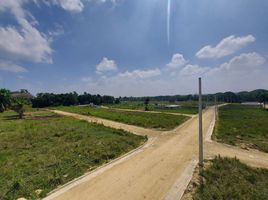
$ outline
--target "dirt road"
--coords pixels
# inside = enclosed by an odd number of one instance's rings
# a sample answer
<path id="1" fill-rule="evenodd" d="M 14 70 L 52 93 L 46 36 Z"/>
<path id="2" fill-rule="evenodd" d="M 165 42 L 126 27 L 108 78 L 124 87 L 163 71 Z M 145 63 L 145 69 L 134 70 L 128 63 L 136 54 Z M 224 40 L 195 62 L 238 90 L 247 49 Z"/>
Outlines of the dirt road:
<path id="1" fill-rule="evenodd" d="M 180 199 L 190 180 L 197 162 L 198 148 L 198 119 L 196 116 L 186 122 L 181 126 L 171 131 L 162 132 L 119 123 L 101 119 L 62 112 L 63 111 L 55 111 L 55 112 L 92 122 L 101 123 L 109 127 L 119 128 L 141 135 L 149 135 L 149 143 L 137 151 L 132 153 L 127 156 L 82 177 L 78 180 L 71 183 L 53 193 L 45 199 L 70 200 L 82 199 L 97 200 L 134 200 L 147 199 L 151 200 L 164 199 L 171 200 L 176 199 Z M 268 167 L 268 155 L 263 153 L 256 152 L 252 154 L 240 149 L 215 143 L 210 140 L 211 129 L 213 131 L 214 113 L 214 108 L 210 108 L 204 112 L 203 118 L 203 122 L 205 145 L 205 153 L 208 158 L 219 153 L 228 156 L 236 156 L 243 161 L 253 163 L 257 166 Z"/>
<path id="2" fill-rule="evenodd" d="M 152 111 L 138 110 L 139 109 L 135 110 L 129 109 L 115 108 L 111 108 L 104 106 L 102 106 L 102 108 L 114 110 L 123 111 L 135 112 L 139 112 L 154 113 L 161 113 L 175 115 L 181 115 L 191 117 L 195 116 L 193 115 L 195 114 L 188 114 L 172 112 L 164 112 L 156 111 Z"/>
<path id="3" fill-rule="evenodd" d="M 147 135 L 148 137 L 152 137 L 157 136 L 161 134 L 161 131 L 150 129 L 148 129 L 132 125 L 125 124 L 118 122 L 117 122 L 110 120 L 94 117 L 90 116 L 86 116 L 78 114 L 61 111 L 55 110 L 51 110 L 54 112 L 58 114 L 76 118 L 77 119 L 95 123 L 99 124 L 103 124 L 105 126 L 117 129 L 121 129 L 135 134 L 138 135 Z"/>
<path id="4" fill-rule="evenodd" d="M 128 125 L 123 125 L 119 123 L 106 120 L 102 120 L 92 117 L 83 116 L 74 114 L 68 114 L 70 116 L 85 120 L 102 123 L 109 126 L 126 130 L 139 134 L 149 134 L 149 136 L 155 138 L 154 142 L 137 154 L 133 155 L 121 162 L 108 169 L 103 171 L 95 176 L 91 174 L 90 179 L 86 176 L 73 184 L 54 193 L 45 199 L 60 199 L 64 200 L 71 199 L 90 199 L 97 200 L 114 199 L 118 200 L 145 199 L 152 199 L 152 200 L 168 198 L 173 199 L 173 195 L 182 195 L 187 185 L 186 179 L 190 181 L 192 173 L 196 163 L 197 155 L 197 118 L 195 117 L 188 121 L 182 126 L 172 131 L 159 132 Z M 207 130 L 213 117 L 213 110 L 208 110 L 204 115 L 204 129 Z M 183 181 L 178 184 L 174 185 L 179 178 Z M 173 186 L 181 189 L 172 191 Z M 67 114 L 67 113 L 56 111 L 60 114 Z"/>
<path id="5" fill-rule="evenodd" d="M 251 166 L 256 167 L 267 168 L 268 170 L 268 154 L 257 150 L 252 149 L 248 150 L 242 150 L 241 148 L 234 146 L 213 142 L 206 142 L 205 145 L 206 157 L 208 158 L 212 158 L 216 155 L 220 155 L 224 157 L 237 157 L 240 161 L 245 163 Z"/>

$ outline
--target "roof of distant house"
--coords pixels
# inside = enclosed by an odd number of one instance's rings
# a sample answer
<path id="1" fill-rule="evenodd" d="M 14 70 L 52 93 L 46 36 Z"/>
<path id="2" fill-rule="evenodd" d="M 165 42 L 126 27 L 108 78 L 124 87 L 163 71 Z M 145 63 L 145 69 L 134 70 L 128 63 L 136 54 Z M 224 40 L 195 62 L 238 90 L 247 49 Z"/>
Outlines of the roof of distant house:
<path id="1" fill-rule="evenodd" d="M 180 105 L 165 105 L 166 108 L 175 108 L 182 107 Z"/>
<path id="2" fill-rule="evenodd" d="M 244 102 L 240 104 L 244 105 L 248 105 L 255 106 L 262 105 L 262 103 L 258 102 Z"/>

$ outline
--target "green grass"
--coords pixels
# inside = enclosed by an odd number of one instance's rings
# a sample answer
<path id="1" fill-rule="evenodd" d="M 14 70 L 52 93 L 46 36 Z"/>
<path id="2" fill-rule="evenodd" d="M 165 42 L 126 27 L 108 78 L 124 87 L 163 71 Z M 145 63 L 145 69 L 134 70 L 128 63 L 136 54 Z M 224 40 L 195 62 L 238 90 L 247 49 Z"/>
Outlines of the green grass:
<path id="1" fill-rule="evenodd" d="M 190 117 L 182 116 L 177 116 L 168 114 L 160 113 L 155 113 L 137 112 L 116 110 L 112 109 L 101 108 L 81 107 L 75 106 L 72 106 L 68 107 L 57 107 L 54 109 L 85 115 L 94 116 L 107 119 L 124 123 L 143 127 L 148 128 L 152 128 L 164 130 L 168 130 L 172 129 L 186 121 Z"/>
<path id="2" fill-rule="evenodd" d="M 231 105 L 224 106 L 219 108 L 219 119 L 216 125 L 214 132 L 216 139 L 222 142 L 234 145 L 240 145 L 238 146 L 245 145 L 251 148 L 255 148 L 268 153 L 268 111 L 254 107 L 247 106 L 236 104 L 229 104 Z"/>
<path id="3" fill-rule="evenodd" d="M 182 106 L 181 108 L 169 109 L 153 109 L 156 111 L 171 113 L 175 113 L 190 114 L 197 114 L 198 110 L 198 108 L 196 107 L 190 107 Z"/>
<path id="4" fill-rule="evenodd" d="M 129 101 L 127 102 L 122 102 L 118 104 L 109 104 L 105 105 L 108 106 L 110 108 L 128 109 L 137 110 L 144 110 L 145 108 L 144 102 L 142 101 Z M 154 107 L 154 104 L 150 102 L 148 106 L 149 110 L 151 110 L 152 111 Z"/>
<path id="5" fill-rule="evenodd" d="M 67 117 L 63 117 L 47 111 L 37 111 L 30 113 L 26 113 L 25 119 L 18 120 L 14 112 L 8 111 L 0 115 L 0 199 L 15 199 L 22 197 L 29 199 L 36 199 L 40 197 L 44 197 L 48 192 L 69 181 L 127 152 L 136 148 L 140 145 L 145 142 L 146 138 L 141 136 L 134 135 L 130 133 L 105 127 L 104 126 L 77 120 Z M 39 189 L 43 192 L 38 196 L 35 191 Z"/>
<path id="6" fill-rule="evenodd" d="M 213 160 L 211 165 L 203 171 L 203 176 L 205 180 L 203 186 L 199 185 L 192 199 L 199 200 L 227 200 L 231 199 L 240 200 L 261 200 L 268 199 L 268 170 L 262 169 L 252 168 L 240 162 L 236 159 L 224 158 L 218 157 Z"/>
<path id="7" fill-rule="evenodd" d="M 191 101 L 183 102 L 170 103 L 167 101 L 150 101 L 148 107 L 150 112 L 151 111 L 170 112 L 176 113 L 189 114 L 197 114 L 198 112 L 198 102 Z M 132 101 L 134 102 L 129 101 L 127 102 L 122 102 L 119 104 L 112 104 L 106 105 L 110 108 L 131 109 L 134 110 L 144 110 L 145 108 L 144 102 L 140 101 Z M 161 109 L 157 108 L 156 104 L 157 105 L 167 105 L 170 104 L 177 104 L 182 106 L 180 108 L 172 109 L 164 109 L 166 108 Z"/>

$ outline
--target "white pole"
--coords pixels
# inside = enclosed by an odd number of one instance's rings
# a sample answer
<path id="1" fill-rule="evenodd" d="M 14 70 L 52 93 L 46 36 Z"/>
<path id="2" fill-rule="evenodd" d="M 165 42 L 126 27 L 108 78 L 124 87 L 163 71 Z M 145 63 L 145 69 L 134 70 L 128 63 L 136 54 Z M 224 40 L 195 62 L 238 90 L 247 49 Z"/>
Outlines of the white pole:
<path id="1" fill-rule="evenodd" d="M 217 96 L 215 94 L 215 106 L 214 104 L 215 108 L 215 121 L 217 118 Z"/>
<path id="2" fill-rule="evenodd" d="M 199 78 L 199 164 L 202 168 L 203 166 L 203 141 L 202 124 L 202 87 L 201 78 Z"/>

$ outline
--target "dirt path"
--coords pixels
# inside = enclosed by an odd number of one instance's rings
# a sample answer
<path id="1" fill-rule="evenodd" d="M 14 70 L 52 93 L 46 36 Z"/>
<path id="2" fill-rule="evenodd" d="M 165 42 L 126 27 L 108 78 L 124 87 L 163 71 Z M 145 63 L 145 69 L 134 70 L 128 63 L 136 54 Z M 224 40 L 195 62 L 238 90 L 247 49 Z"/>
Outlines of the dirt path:
<path id="1" fill-rule="evenodd" d="M 140 112 L 153 113 L 161 113 L 175 115 L 181 115 L 191 117 L 195 116 L 194 114 L 190 114 L 178 113 L 168 112 L 152 111 L 137 110 L 129 109 L 115 108 L 111 108 L 104 106 L 102 106 L 102 108 L 115 110 L 122 111 L 136 112 Z"/>
<path id="2" fill-rule="evenodd" d="M 122 158 L 115 161 L 88 174 L 52 193 L 46 200 L 54 199 L 63 200 L 89 199 L 98 200 L 134 200 L 147 199 L 151 200 L 164 199 L 169 200 L 180 199 L 190 180 L 197 162 L 198 148 L 198 119 L 196 115 L 181 126 L 171 131 L 162 132 L 119 123 L 113 121 L 59 111 L 54 111 L 61 114 L 92 122 L 100 123 L 113 128 L 119 128 L 141 135 L 149 135 L 149 141 L 146 145 Z M 205 143 L 205 154 L 207 158 L 220 154 L 224 156 L 238 157 L 242 161 L 260 167 L 268 167 L 268 155 L 264 153 L 243 150 L 227 145 L 219 144 L 211 141 L 210 136 L 212 132 L 215 121 L 215 113 L 213 107 L 204 111 L 203 120 L 204 135 Z"/>
<path id="3" fill-rule="evenodd" d="M 51 110 L 54 112 L 58 114 L 68 116 L 73 117 L 77 119 L 95 123 L 102 124 L 105 126 L 117 129 L 121 129 L 135 134 L 138 135 L 147 135 L 148 137 L 152 137 L 157 136 L 162 133 L 161 132 L 161 131 L 150 129 L 148 129 L 132 125 L 125 124 L 118 122 L 117 122 L 110 120 L 94 117 L 90 116 L 86 116 L 78 114 L 61 111 L 55 110 Z"/>
<path id="4" fill-rule="evenodd" d="M 238 147 L 225 144 L 223 144 L 215 142 L 207 142 L 206 144 L 205 142 L 205 147 L 206 157 L 208 158 L 212 158 L 216 155 L 220 155 L 224 157 L 237 157 L 240 161 L 245 163 L 251 166 L 256 167 L 267 168 L 268 170 L 268 154 L 257 150 L 252 149 L 248 150 L 244 150 Z"/>
<path id="5" fill-rule="evenodd" d="M 245 163 L 251 166 L 255 167 L 268 168 L 268 154 L 254 149 L 245 150 L 238 147 L 226 144 L 214 142 L 211 138 L 212 134 L 215 123 L 215 112 L 210 127 L 205 138 L 205 148 L 204 146 L 205 157 L 209 159 L 214 157 L 215 156 L 220 155 L 224 157 L 237 157 L 240 161 Z M 223 104 L 219 106 L 219 107 L 227 105 L 228 104 Z"/>
<path id="6" fill-rule="evenodd" d="M 182 195 L 184 190 L 190 180 L 196 163 L 197 155 L 197 141 L 196 137 L 197 131 L 197 117 L 191 119 L 178 128 L 171 131 L 161 132 L 128 125 L 101 119 L 62 112 L 60 110 L 55 112 L 85 120 L 104 124 L 111 127 L 123 129 L 138 134 L 147 134 L 155 140 L 140 152 L 129 157 L 122 162 L 116 163 L 110 168 L 96 172 L 91 173 L 78 181 L 74 182 L 50 195 L 47 199 L 98 199 L 102 200 L 109 199 L 121 200 L 142 199 L 174 199 L 174 196 Z M 204 129 L 207 130 L 214 114 L 211 109 L 205 112 L 204 117 Z M 184 180 L 178 182 L 179 179 Z"/>

